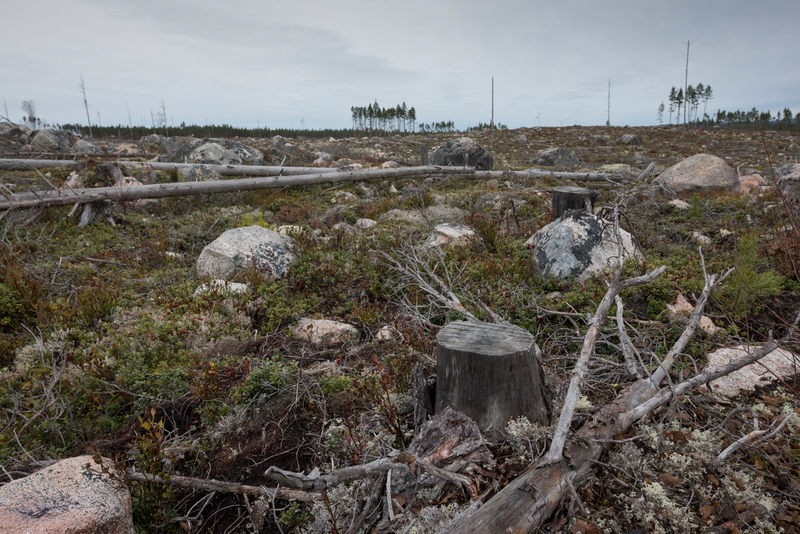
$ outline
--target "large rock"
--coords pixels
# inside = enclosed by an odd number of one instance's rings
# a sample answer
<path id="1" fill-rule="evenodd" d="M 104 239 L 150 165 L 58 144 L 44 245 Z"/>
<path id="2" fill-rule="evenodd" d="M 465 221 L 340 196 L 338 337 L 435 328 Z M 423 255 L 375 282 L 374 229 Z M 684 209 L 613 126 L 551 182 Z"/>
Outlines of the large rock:
<path id="1" fill-rule="evenodd" d="M 570 212 L 540 230 L 526 242 L 526 246 L 531 249 L 534 267 L 540 274 L 561 279 L 575 277 L 579 282 L 583 282 L 602 272 L 615 267 L 619 249 L 613 231 L 613 225 L 583 210 Z M 620 229 L 623 245 L 623 258 L 632 257 L 641 257 L 641 251 L 635 246 L 629 233 Z"/>
<path id="2" fill-rule="evenodd" d="M 54 130 L 38 130 L 34 135 L 32 141 L 33 144 L 44 150 L 53 151 L 66 151 L 70 150 L 69 138 L 66 133 Z"/>
<path id="3" fill-rule="evenodd" d="M 491 170 L 493 166 L 493 158 L 486 150 L 473 140 L 469 138 L 463 137 L 449 141 L 437 149 L 430 157 L 430 165 L 455 166 L 467 166 L 474 167 L 479 170 Z"/>
<path id="4" fill-rule="evenodd" d="M 214 181 L 221 180 L 222 178 L 221 174 L 211 167 L 204 165 L 194 165 L 188 168 L 183 167 L 178 170 L 179 174 L 183 177 L 184 182 Z"/>
<path id="5" fill-rule="evenodd" d="M 777 380 L 789 380 L 796 374 L 796 358 L 789 352 L 782 349 L 777 349 L 767 355 L 756 363 L 751 364 L 709 383 L 710 388 L 715 394 L 727 397 L 734 397 L 743 391 L 752 391 L 761 386 L 767 385 Z M 708 354 L 705 372 L 710 372 L 742 357 L 754 351 L 757 347 L 751 347 L 738 346 L 718 349 Z M 706 392 L 708 387 L 704 385 L 699 388 L 701 392 Z"/>
<path id="6" fill-rule="evenodd" d="M 540 150 L 532 161 L 535 164 L 544 166 L 573 167 L 583 165 L 583 161 L 562 147 L 553 147 L 544 150 Z"/>
<path id="7" fill-rule="evenodd" d="M 100 466 L 96 465 L 91 456 L 82 456 L 64 460 L 23 478 L 9 482 L 0 488 L 0 531 L 7 534 L 52 534 L 59 533 L 82 534 L 134 534 L 130 493 L 124 483 L 100 472 Z M 104 464 L 112 468 L 112 462 L 104 458 Z"/>
<path id="8" fill-rule="evenodd" d="M 230 229 L 205 247 L 198 258 L 196 267 L 199 276 L 217 279 L 230 279 L 237 271 L 251 267 L 268 272 L 276 278 L 283 278 L 296 257 L 289 249 L 292 239 L 279 233 L 257 225 Z"/>
<path id="9" fill-rule="evenodd" d="M 89 142 L 82 139 L 78 139 L 72 146 L 71 151 L 80 154 L 99 154 L 103 152 L 100 148 Z"/>
<path id="10" fill-rule="evenodd" d="M 191 137 L 170 137 L 163 140 L 159 146 L 159 153 L 163 155 L 159 157 L 160 161 L 171 162 L 177 162 L 182 163 L 188 161 L 188 156 L 196 149 L 203 144 L 202 140 Z"/>
<path id="11" fill-rule="evenodd" d="M 618 138 L 616 142 L 619 144 L 632 145 L 643 145 L 643 140 L 641 136 L 637 134 L 625 134 Z"/>
<path id="12" fill-rule="evenodd" d="M 258 150 L 238 142 L 225 139 L 210 139 L 209 142 L 203 144 L 194 149 L 186 158 L 189 163 L 223 165 L 263 165 L 263 154 Z"/>
<path id="13" fill-rule="evenodd" d="M 737 173 L 720 158 L 709 154 L 698 154 L 688 158 L 677 164 L 667 169 L 656 178 L 655 183 L 660 184 L 667 188 L 679 193 L 698 192 L 738 192 L 740 186 Z"/>
<path id="14" fill-rule="evenodd" d="M 800 200 L 800 164 L 787 164 L 775 168 L 774 172 L 777 185 L 786 197 L 796 203 Z"/>

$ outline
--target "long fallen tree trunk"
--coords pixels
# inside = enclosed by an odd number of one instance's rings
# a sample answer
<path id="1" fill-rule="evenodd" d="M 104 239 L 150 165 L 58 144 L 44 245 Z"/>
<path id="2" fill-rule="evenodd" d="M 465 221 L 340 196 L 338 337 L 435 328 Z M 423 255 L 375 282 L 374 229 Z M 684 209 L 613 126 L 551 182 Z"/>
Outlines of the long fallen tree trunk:
<path id="1" fill-rule="evenodd" d="M 223 165 L 204 165 L 224 175 L 231 176 L 282 176 L 316 174 L 338 172 L 336 168 L 291 167 L 273 166 Z M 28 159 L 0 159 L 0 170 L 21 170 L 64 167 L 77 167 L 85 164 L 85 160 L 50 160 Z M 162 162 L 151 162 L 120 160 L 115 161 L 123 165 L 127 164 L 148 165 L 155 170 L 190 169 L 198 164 Z"/>
<path id="2" fill-rule="evenodd" d="M 0 201 L 0 210 L 90 203 L 106 200 L 119 202 L 145 199 L 232 192 L 353 181 L 361 181 L 379 178 L 391 178 L 409 176 L 421 176 L 433 174 L 454 174 L 476 176 L 503 176 L 509 173 L 488 171 L 477 172 L 470 167 L 450 167 L 427 166 L 417 167 L 352 171 L 331 171 L 291 176 L 278 176 L 215 181 L 151 184 L 127 187 L 114 186 L 110 187 L 33 191 L 22 193 L 0 192 L 6 198 Z M 527 171 L 512 173 L 521 176 L 532 175 Z M 616 175 L 602 175 L 607 177 Z"/>
<path id="3" fill-rule="evenodd" d="M 297 176 L 282 176 L 215 181 L 154 184 L 125 187 L 116 186 L 99 188 L 54 190 L 22 193 L 2 193 L 6 199 L 0 201 L 0 210 L 90 203 L 105 200 L 119 202 L 145 199 L 232 192 L 341 182 L 371 180 L 370 179 L 410 176 L 420 176 L 441 173 L 445 168 L 433 166 L 417 167 L 345 172 L 330 172 Z M 472 169 L 454 168 L 446 171 L 451 173 L 472 174 Z"/>

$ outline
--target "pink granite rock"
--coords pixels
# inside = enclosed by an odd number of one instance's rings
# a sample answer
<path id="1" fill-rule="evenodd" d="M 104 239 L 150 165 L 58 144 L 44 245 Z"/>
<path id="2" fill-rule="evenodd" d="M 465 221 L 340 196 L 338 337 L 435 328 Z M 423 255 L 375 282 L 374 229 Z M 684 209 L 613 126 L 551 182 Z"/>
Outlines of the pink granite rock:
<path id="1" fill-rule="evenodd" d="M 106 474 L 102 474 L 91 456 L 81 456 L 60 461 L 27 477 L 9 482 L 0 488 L 0 531 L 6 534 L 134 534 L 130 493 L 122 482 L 112 479 Z M 104 462 L 111 468 L 111 461 L 104 458 Z"/>

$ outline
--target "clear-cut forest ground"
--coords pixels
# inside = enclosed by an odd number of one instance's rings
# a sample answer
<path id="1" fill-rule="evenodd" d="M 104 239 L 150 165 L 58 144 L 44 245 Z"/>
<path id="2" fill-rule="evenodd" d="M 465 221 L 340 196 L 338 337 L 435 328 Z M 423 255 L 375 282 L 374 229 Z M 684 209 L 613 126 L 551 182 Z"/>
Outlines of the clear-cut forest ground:
<path id="1" fill-rule="evenodd" d="M 563 146 L 584 163 L 568 170 L 624 174 L 624 185 L 511 175 L 484 179 L 456 176 L 405 178 L 164 199 L 141 205 L 129 203 L 115 207 L 116 226 L 100 219 L 80 229 L 70 206 L 7 212 L 0 221 L 0 480 L 19 478 L 51 460 L 96 452 L 142 472 L 275 487 L 263 474 L 269 466 L 305 473 L 367 463 L 408 447 L 414 436 L 412 370 L 420 364 L 429 383 L 434 378 L 437 328 L 464 317 L 435 303 L 387 258 L 401 258 L 407 268 L 430 269 L 446 280 L 469 312 L 490 322 L 490 311 L 533 334 L 541 349 L 557 418 L 588 324 L 606 290 L 606 277 L 580 283 L 542 278 L 533 272 L 525 241 L 553 219 L 551 189 L 559 185 L 583 185 L 600 191 L 599 207 L 620 206 L 622 226 L 640 242 L 646 260 L 626 265 L 626 275 L 635 276 L 665 264 L 667 271 L 652 283 L 622 292 L 629 335 L 651 369 L 685 329 L 685 320 L 672 319 L 666 307 L 683 294 L 692 303 L 705 282 L 695 233 L 709 238 L 702 250 L 708 273 L 737 269 L 712 296 L 705 311 L 716 327 L 714 334 L 698 329 L 670 374 L 674 383 L 702 371 L 712 350 L 784 337 L 800 307 L 799 248 L 796 217 L 773 189 L 771 168 L 798 161 L 797 133 L 718 129 L 563 127 L 465 133 L 492 153 L 495 170 L 526 170 L 541 149 Z M 547 532 L 627 532 L 642 528 L 657 532 L 800 532 L 800 382 L 795 376 L 730 398 L 694 391 L 680 395 L 608 443 L 591 479 L 566 500 L 541 528 Z M 330 490 L 322 502 L 291 502 L 130 480 L 135 524 L 144 531 L 245 532 L 348 532 L 357 509 L 372 489 L 369 477 Z M 277 229 L 291 225 L 297 259 L 284 279 L 276 280 L 254 269 L 244 269 L 232 281 L 248 285 L 244 292 L 196 291 L 203 282 L 194 268 L 201 250 L 226 230 L 255 224 Z M 430 151 L 461 133 L 333 140 L 289 139 L 290 149 L 263 138 L 236 139 L 265 153 L 265 164 L 378 167 L 389 160 L 404 166 L 419 165 L 421 143 Z M 653 175 L 699 152 L 719 156 L 742 175 L 760 173 L 768 186 L 761 193 L 682 195 L 688 210 L 669 204 L 675 195 L 645 194 L 635 178 L 653 161 Z M 394 499 L 391 522 L 382 497 L 365 516 L 362 527 L 386 532 L 436 532 L 470 505 L 470 494 L 451 484 L 441 483 L 410 498 Z M 547 450 L 553 429 L 517 421 L 506 429 L 507 439 L 486 443 L 495 459 L 468 473 L 482 503 L 489 500 Z M 572 427 L 577 428 L 635 380 L 627 373 L 613 311 L 603 326 Z M 61 187 L 74 169 L 3 172 L 4 194 Z M 355 326 L 359 340 L 319 345 L 292 327 L 300 318 L 331 319 Z M 418 248 L 440 221 L 469 225 L 477 237 L 466 244 L 422 253 Z M 84 187 L 110 185 L 91 161 L 78 172 Z M 769 431 L 716 464 L 718 454 L 754 429 Z M 623 134 L 641 135 L 642 146 L 616 143 Z M 157 182 L 177 182 L 177 172 L 156 171 Z M 401 193 L 411 183 L 425 188 L 423 195 Z M 379 221 L 367 229 L 355 227 L 359 218 Z M 95 143 L 112 151 L 118 140 L 108 139 Z"/>

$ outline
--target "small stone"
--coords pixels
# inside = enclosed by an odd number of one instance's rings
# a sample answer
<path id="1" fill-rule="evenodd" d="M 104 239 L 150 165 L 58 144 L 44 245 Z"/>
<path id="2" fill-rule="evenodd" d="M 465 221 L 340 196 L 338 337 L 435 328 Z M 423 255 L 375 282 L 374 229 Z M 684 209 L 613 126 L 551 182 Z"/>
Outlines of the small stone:
<path id="1" fill-rule="evenodd" d="M 687 210 L 691 208 L 690 204 L 680 199 L 674 199 L 669 202 L 669 204 L 681 210 Z"/>
<path id="2" fill-rule="evenodd" d="M 231 282 L 226 280 L 216 279 L 218 280 L 213 280 L 208 284 L 201 284 L 192 295 L 197 295 L 204 292 L 229 293 L 236 294 L 245 292 L 249 289 L 246 284 Z"/>
<path id="3" fill-rule="evenodd" d="M 686 318 L 692 314 L 694 310 L 694 306 L 686 299 L 684 295 L 680 293 L 673 304 L 667 304 L 666 306 L 669 312 L 671 319 Z"/>
<path id="4" fill-rule="evenodd" d="M 354 226 L 360 230 L 365 230 L 377 225 L 377 221 L 372 219 L 364 218 L 358 218 Z"/>
<path id="5" fill-rule="evenodd" d="M 381 168 L 385 169 L 389 169 L 398 167 L 398 163 L 390 160 L 391 161 L 387 161 L 382 164 L 381 163 Z"/>
<path id="6" fill-rule="evenodd" d="M 311 344 L 332 343 L 338 343 L 350 341 L 357 342 L 360 336 L 358 330 L 353 326 L 348 324 L 330 320 L 301 318 L 296 324 L 293 329 L 294 334 L 300 338 L 308 340 Z"/>
<path id="7" fill-rule="evenodd" d="M 692 240 L 700 244 L 705 245 L 709 244 L 711 243 L 711 239 L 707 236 L 703 235 L 698 232 L 694 231 L 692 236 Z"/>

